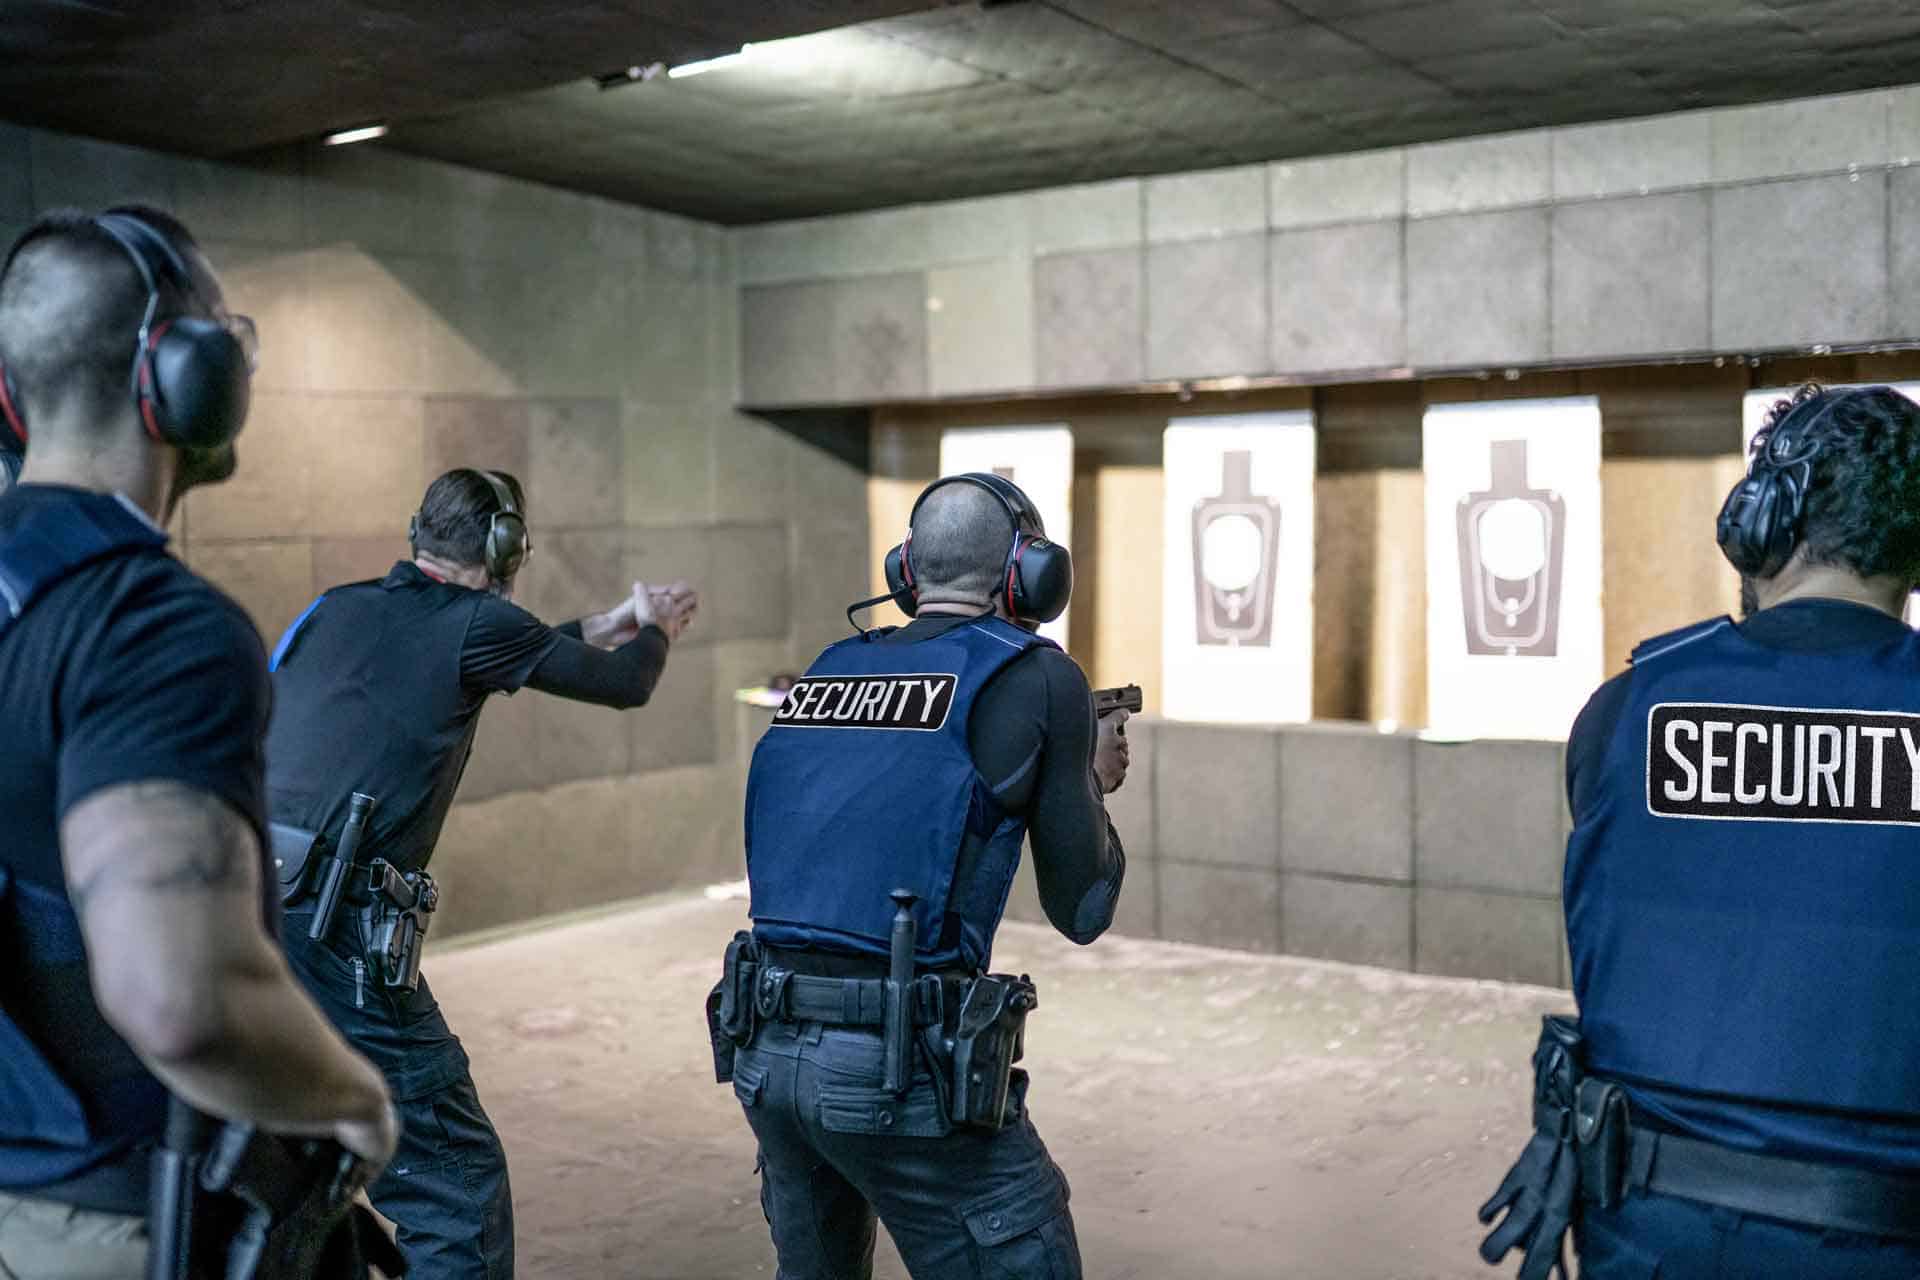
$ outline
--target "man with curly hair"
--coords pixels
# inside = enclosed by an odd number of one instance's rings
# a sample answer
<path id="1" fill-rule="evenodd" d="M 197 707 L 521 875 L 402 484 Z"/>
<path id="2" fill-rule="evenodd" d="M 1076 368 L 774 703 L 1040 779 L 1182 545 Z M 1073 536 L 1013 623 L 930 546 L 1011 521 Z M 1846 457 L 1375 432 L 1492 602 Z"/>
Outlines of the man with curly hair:
<path id="1" fill-rule="evenodd" d="M 1566 752 L 1571 815 L 1563 897 L 1579 1020 L 1550 1019 L 1536 1057 L 1535 1138 L 1481 1216 L 1509 1213 L 1482 1248 L 1489 1262 L 1522 1247 L 1522 1277 L 1545 1277 L 1571 1225 L 1583 1280 L 1771 1275 L 1856 1280 L 1920 1276 L 1920 635 L 1902 623 L 1902 608 L 1920 580 L 1920 406 L 1886 386 L 1831 391 L 1812 385 L 1775 407 L 1717 521 L 1720 547 L 1743 578 L 1743 620 L 1712 619 L 1642 643 L 1627 671 L 1604 683 L 1577 719 Z"/>

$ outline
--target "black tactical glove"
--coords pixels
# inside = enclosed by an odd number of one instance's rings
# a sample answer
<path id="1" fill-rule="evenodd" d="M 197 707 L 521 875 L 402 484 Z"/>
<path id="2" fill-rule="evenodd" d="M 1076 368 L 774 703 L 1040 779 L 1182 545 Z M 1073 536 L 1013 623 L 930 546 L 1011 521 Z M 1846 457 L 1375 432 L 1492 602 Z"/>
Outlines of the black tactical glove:
<path id="1" fill-rule="evenodd" d="M 1534 1056 L 1535 1078 L 1534 1115 L 1536 1131 L 1494 1195 L 1479 1210 L 1479 1220 L 1486 1225 L 1505 1209 L 1508 1215 L 1484 1240 L 1479 1251 L 1486 1262 L 1497 1265 L 1515 1246 L 1524 1249 L 1519 1280 L 1545 1280 L 1556 1273 L 1564 1280 L 1570 1275 L 1563 1252 L 1563 1237 L 1570 1227 L 1579 1192 L 1579 1164 L 1575 1141 L 1574 1106 L 1581 1073 L 1581 1037 L 1575 1020 L 1548 1015 Z"/>

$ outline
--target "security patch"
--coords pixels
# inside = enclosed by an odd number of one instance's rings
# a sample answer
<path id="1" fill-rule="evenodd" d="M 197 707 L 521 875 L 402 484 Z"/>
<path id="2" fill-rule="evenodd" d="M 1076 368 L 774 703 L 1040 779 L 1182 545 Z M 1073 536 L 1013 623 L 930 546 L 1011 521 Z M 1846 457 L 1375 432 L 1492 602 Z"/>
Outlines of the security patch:
<path id="1" fill-rule="evenodd" d="M 774 726 L 927 731 L 942 729 L 952 706 L 958 677 L 952 674 L 900 674 L 894 675 L 804 677 L 797 681 L 773 719 Z"/>
<path id="2" fill-rule="evenodd" d="M 1646 784 L 1649 813 L 1670 818 L 1835 821 L 1920 825 L 1920 715 L 1857 710 L 1662 703 L 1650 709 L 1648 726 Z"/>

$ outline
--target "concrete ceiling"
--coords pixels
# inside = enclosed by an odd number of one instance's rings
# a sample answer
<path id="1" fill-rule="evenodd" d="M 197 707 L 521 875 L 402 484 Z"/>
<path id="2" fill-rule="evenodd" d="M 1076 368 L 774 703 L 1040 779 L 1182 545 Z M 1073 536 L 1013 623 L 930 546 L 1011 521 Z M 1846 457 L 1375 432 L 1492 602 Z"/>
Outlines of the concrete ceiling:
<path id="1" fill-rule="evenodd" d="M 731 51 L 747 40 L 769 40 L 932 7 L 939 0 L 379 0 L 0 0 L 0 119 L 206 156 L 222 156 L 302 140 L 373 121 L 441 115 L 469 104 L 585 78 L 636 62 L 678 63 Z"/>
<path id="2" fill-rule="evenodd" d="M 529 0 L 213 0 L 0 0 L 0 116 L 206 154 L 229 153 L 378 118 L 393 121 L 393 135 L 381 145 L 734 224 L 982 194 L 1905 83 L 1920 63 L 1920 7 L 1911 0 L 945 0 L 661 0 L 651 3 L 539 3 Z M 593 77 L 655 60 L 670 65 L 802 31 L 720 71 L 599 88 Z"/>

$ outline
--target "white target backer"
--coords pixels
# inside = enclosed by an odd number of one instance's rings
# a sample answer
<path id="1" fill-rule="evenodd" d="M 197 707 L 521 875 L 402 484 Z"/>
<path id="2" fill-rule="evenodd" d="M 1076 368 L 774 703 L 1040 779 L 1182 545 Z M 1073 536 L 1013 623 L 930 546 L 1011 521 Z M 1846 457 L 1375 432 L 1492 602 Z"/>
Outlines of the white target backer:
<path id="1" fill-rule="evenodd" d="M 1065 424 L 984 428 L 954 428 L 941 433 L 940 471 L 942 476 L 973 472 L 999 474 L 1019 486 L 1040 512 L 1049 539 L 1072 549 L 1073 433 Z M 1066 646 L 1070 611 L 1040 628 L 1040 634 Z"/>
<path id="2" fill-rule="evenodd" d="M 1596 398 L 1446 404 L 1428 409 L 1423 430 L 1427 528 L 1429 725 L 1438 736 L 1564 739 L 1578 711 L 1604 675 L 1601 588 L 1600 415 Z"/>
<path id="3" fill-rule="evenodd" d="M 1175 420 L 1164 433 L 1163 712 L 1168 718 L 1236 722 L 1300 721 L 1311 718 L 1312 680 L 1315 434 L 1311 412 L 1291 412 Z"/>

